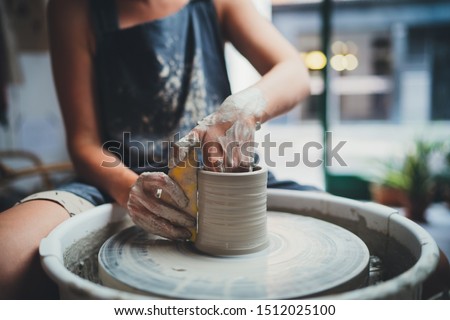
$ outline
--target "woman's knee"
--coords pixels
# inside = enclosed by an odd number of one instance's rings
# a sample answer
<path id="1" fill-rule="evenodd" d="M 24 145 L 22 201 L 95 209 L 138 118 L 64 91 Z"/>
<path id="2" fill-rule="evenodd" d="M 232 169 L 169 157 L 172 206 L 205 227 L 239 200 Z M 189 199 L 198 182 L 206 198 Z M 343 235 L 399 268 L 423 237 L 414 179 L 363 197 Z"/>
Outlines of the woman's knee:
<path id="1" fill-rule="evenodd" d="M 24 203 L 16 206 L 0 214 L 0 242 L 2 245 L 2 258 L 0 262 L 0 298 L 18 298 L 22 295 L 21 291 L 28 290 L 27 285 L 34 274 L 41 274 L 35 269 L 41 267 L 36 263 L 38 256 L 38 249 L 40 241 L 43 238 L 53 229 L 65 220 L 69 218 L 67 211 L 62 207 L 56 203 L 49 201 L 39 200 Z"/>

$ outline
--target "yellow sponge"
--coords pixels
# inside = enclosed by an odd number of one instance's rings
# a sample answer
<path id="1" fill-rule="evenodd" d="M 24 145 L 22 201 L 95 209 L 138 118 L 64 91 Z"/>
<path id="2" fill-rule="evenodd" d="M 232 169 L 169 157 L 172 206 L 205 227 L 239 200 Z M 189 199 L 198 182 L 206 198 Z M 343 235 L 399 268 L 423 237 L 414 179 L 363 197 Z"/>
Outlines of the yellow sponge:
<path id="1" fill-rule="evenodd" d="M 188 149 L 188 153 L 185 159 L 176 164 L 177 165 L 171 168 L 168 174 L 170 178 L 177 182 L 182 189 L 189 200 L 189 204 L 184 210 L 196 219 L 197 219 L 197 168 L 195 154 L 196 156 L 196 149 L 192 147 Z M 191 241 L 195 241 L 197 232 L 197 228 L 195 227 L 190 229 L 192 235 L 190 239 Z"/>

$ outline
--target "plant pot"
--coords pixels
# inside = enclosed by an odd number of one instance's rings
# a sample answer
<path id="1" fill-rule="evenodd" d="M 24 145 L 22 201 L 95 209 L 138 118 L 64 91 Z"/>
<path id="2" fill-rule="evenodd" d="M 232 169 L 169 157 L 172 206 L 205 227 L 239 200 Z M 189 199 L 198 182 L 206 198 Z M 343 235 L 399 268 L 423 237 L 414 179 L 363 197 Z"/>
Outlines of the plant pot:
<path id="1" fill-rule="evenodd" d="M 423 195 L 416 196 L 408 195 L 406 191 L 396 188 L 394 188 L 378 184 L 372 184 L 370 188 L 372 199 L 373 201 L 387 206 L 394 207 L 403 207 L 406 217 L 414 221 L 421 222 L 426 222 L 425 215 L 427 209 L 431 202 L 432 197 L 428 195 L 423 196 Z"/>
<path id="2" fill-rule="evenodd" d="M 427 196 L 407 196 L 404 203 L 405 212 L 405 216 L 411 220 L 418 222 L 426 222 L 425 218 L 426 210 L 431 202 L 431 197 Z"/>
<path id="3" fill-rule="evenodd" d="M 386 186 L 378 184 L 372 184 L 370 187 L 371 196 L 373 201 L 378 203 L 384 205 L 392 207 L 400 207 L 404 205 L 406 200 L 406 195 L 404 191 L 400 189 Z"/>

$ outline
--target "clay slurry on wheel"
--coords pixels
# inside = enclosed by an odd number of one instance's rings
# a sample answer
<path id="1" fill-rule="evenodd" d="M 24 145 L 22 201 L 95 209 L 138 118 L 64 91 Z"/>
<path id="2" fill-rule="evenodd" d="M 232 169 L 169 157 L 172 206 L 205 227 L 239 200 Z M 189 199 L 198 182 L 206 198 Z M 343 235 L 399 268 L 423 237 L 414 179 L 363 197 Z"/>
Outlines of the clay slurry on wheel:
<path id="1" fill-rule="evenodd" d="M 120 232 L 106 241 L 99 253 L 99 277 L 105 285 L 122 290 L 170 298 L 193 299 L 276 299 L 299 298 L 313 296 L 323 293 L 332 293 L 355 289 L 365 285 L 368 273 L 369 252 L 364 242 L 352 233 L 336 225 L 320 220 L 293 214 L 268 211 L 268 232 L 269 244 L 267 248 L 259 252 L 240 256 L 218 257 L 207 255 L 200 252 L 189 242 L 175 242 L 151 235 L 134 226 Z"/>

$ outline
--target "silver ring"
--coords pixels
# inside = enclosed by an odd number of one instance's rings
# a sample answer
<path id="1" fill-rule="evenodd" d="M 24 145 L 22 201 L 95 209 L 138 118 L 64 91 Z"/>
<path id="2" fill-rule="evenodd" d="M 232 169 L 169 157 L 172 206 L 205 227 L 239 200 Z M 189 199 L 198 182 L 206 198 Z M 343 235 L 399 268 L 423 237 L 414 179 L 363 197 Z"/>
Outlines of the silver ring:
<path id="1" fill-rule="evenodd" d="M 162 192 L 163 190 L 160 188 L 158 188 L 156 192 L 155 197 L 159 199 L 161 198 Z"/>
<path id="2" fill-rule="evenodd" d="M 255 124 L 255 130 L 257 131 L 261 129 L 261 122 L 259 121 L 258 120 Z"/>

